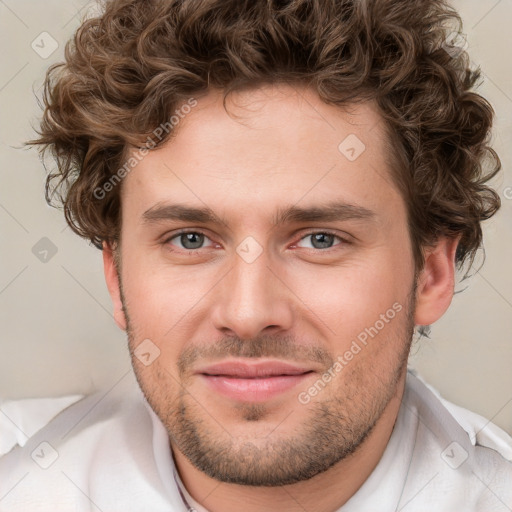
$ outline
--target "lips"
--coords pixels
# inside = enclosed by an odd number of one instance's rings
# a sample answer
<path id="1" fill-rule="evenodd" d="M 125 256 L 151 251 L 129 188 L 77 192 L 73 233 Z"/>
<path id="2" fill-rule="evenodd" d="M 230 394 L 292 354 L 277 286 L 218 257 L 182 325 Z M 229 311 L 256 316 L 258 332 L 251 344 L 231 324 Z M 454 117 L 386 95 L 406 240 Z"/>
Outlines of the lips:
<path id="1" fill-rule="evenodd" d="M 247 379 L 254 378 L 265 378 L 279 376 L 296 376 L 314 371 L 310 368 L 299 366 L 279 361 L 273 361 L 250 363 L 238 361 L 227 362 L 219 363 L 199 369 L 196 373 L 212 376 L 222 376 L 234 378 L 243 378 Z"/>
<path id="2" fill-rule="evenodd" d="M 207 366 L 195 372 L 208 389 L 235 401 L 256 402 L 265 402 L 294 388 L 299 384 L 310 378 L 314 371 L 310 368 L 280 361 L 253 362 L 231 361 Z"/>

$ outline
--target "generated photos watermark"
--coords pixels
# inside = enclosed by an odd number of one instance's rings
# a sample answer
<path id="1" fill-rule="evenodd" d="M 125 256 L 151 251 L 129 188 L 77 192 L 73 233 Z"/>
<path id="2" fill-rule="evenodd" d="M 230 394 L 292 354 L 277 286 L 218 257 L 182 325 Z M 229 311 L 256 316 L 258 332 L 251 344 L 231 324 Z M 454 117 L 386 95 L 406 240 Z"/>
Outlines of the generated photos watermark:
<path id="1" fill-rule="evenodd" d="M 164 135 L 170 133 L 186 115 L 190 113 L 193 107 L 197 106 L 197 100 L 194 98 L 189 98 L 186 103 L 180 106 L 166 122 L 161 124 L 152 132 L 152 136 L 148 136 L 144 145 L 136 150 L 132 155 L 117 172 L 110 177 L 101 187 L 96 187 L 93 192 L 94 197 L 99 200 L 104 199 L 108 193 L 112 191 L 130 171 L 132 171 L 141 160 L 163 139 Z"/>
<path id="2" fill-rule="evenodd" d="M 385 313 L 380 315 L 379 319 L 371 326 L 366 328 L 358 334 L 356 338 L 352 342 L 349 349 L 344 352 L 343 355 L 339 355 L 333 365 L 311 386 L 306 390 L 298 394 L 298 400 L 301 404 L 305 405 L 309 403 L 313 397 L 317 396 L 349 363 L 358 354 L 368 345 L 369 338 L 373 339 L 389 323 L 404 307 L 396 301 Z"/>

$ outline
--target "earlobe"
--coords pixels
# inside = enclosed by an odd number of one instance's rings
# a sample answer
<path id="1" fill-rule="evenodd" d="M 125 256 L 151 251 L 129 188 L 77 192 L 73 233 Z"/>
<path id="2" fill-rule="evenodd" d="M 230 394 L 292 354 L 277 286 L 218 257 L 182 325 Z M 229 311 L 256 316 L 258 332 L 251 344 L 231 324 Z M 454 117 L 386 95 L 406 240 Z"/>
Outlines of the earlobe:
<path id="1" fill-rule="evenodd" d="M 425 263 L 417 282 L 415 320 L 415 325 L 430 325 L 437 321 L 447 310 L 451 302 L 454 293 L 455 273 L 455 255 L 459 238 L 452 238 L 442 237 L 433 248 L 427 250 L 425 257 Z"/>
<path id="2" fill-rule="evenodd" d="M 113 250 L 110 244 L 103 242 L 103 253 L 104 273 L 107 286 L 113 304 L 114 312 L 114 319 L 116 323 L 121 330 L 126 331 L 127 324 L 122 302 L 121 297 L 119 277 L 117 271 L 115 263 Z"/>

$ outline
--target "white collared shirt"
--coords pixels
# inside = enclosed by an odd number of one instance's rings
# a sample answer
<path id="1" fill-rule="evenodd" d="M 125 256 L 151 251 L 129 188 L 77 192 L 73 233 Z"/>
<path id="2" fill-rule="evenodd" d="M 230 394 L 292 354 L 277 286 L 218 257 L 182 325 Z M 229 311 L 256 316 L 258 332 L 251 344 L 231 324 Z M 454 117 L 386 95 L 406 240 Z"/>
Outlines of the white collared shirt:
<path id="1" fill-rule="evenodd" d="M 144 399 L 133 375 L 130 371 L 112 390 L 91 395 L 68 407 L 28 440 L 25 446 L 15 448 L 0 459 L 0 511 L 43 511 L 160 512 L 210 511 L 191 497 L 185 488 L 176 470 L 166 429 Z M 512 439 L 500 429 L 479 416 L 447 403 L 412 373 L 408 372 L 404 396 L 393 432 L 381 460 L 357 493 L 336 512 L 424 512 L 428 511 L 445 512 L 510 512 L 512 508 L 512 462 Z"/>

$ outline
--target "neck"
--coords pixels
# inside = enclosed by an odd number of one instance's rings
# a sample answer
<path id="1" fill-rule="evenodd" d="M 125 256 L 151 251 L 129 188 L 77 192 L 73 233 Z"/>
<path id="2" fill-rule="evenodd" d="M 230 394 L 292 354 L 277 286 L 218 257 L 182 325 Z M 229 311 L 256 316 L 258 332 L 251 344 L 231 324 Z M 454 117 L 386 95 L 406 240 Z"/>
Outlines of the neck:
<path id="1" fill-rule="evenodd" d="M 245 512 L 260 512 L 264 510 L 285 510 L 289 512 L 302 512 L 306 510 L 313 512 L 333 512 L 345 504 L 358 490 L 376 467 L 386 448 L 396 420 L 404 391 L 406 372 L 404 372 L 397 386 L 395 395 L 390 401 L 372 430 L 355 452 L 326 471 L 308 480 L 279 487 L 256 487 L 220 482 L 206 475 L 193 466 L 171 441 L 171 445 L 176 466 L 181 479 L 190 495 L 210 512 L 239 512 L 241 502 Z"/>

